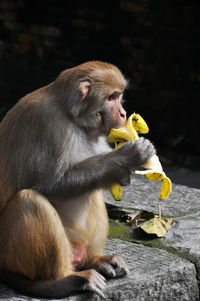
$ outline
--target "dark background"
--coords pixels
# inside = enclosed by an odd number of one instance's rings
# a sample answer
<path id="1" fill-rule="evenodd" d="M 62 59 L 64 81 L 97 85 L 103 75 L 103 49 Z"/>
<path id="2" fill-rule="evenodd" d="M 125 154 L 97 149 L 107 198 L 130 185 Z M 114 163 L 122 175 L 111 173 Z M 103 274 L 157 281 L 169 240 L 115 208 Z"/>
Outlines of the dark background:
<path id="1" fill-rule="evenodd" d="M 155 144 L 163 162 L 169 165 L 200 169 L 199 116 L 200 78 L 200 1 L 139 0 L 75 1 L 56 1 L 0 0 L 0 118 L 24 95 L 54 80 L 60 71 L 88 60 L 103 60 L 117 65 L 129 80 L 129 88 L 125 95 L 128 115 L 134 111 L 141 114 L 147 122 L 150 128 L 148 136 Z"/>

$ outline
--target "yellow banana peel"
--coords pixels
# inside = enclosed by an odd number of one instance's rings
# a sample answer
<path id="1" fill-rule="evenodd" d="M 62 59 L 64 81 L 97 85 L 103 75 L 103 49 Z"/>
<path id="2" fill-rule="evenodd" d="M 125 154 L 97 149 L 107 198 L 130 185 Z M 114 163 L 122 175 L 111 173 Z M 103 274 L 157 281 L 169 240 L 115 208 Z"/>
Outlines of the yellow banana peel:
<path id="1" fill-rule="evenodd" d="M 161 187 L 160 196 L 162 199 L 166 199 L 170 195 L 172 187 L 172 185 L 171 180 L 167 177 L 163 171 L 149 170 L 145 170 L 147 171 L 135 171 L 136 175 L 137 174 L 145 175 L 147 179 L 154 181 L 163 181 Z"/>
<path id="2" fill-rule="evenodd" d="M 145 134 L 149 132 L 149 129 L 146 123 L 142 117 L 138 114 L 134 113 L 128 119 L 125 126 L 129 131 L 132 137 L 132 140 L 136 140 L 139 139 L 138 133 L 139 134 Z"/>
<path id="3" fill-rule="evenodd" d="M 108 136 L 108 142 L 116 142 L 118 143 L 115 148 L 115 150 L 123 145 L 124 142 L 131 140 L 138 140 L 139 138 L 138 134 L 144 134 L 148 133 L 149 129 L 146 123 L 142 117 L 138 114 L 133 113 L 128 119 L 125 125 L 125 127 L 117 129 L 111 129 L 111 130 Z M 160 196 L 162 199 L 166 199 L 170 195 L 172 187 L 171 181 L 165 174 L 162 168 L 162 166 L 157 155 L 154 155 L 147 161 L 141 166 L 147 170 L 141 171 L 136 170 L 135 173 L 138 174 L 145 175 L 147 179 L 154 181 L 162 181 Z M 110 190 L 112 195 L 115 200 L 121 200 L 122 192 L 122 188 L 120 184 L 116 183 L 111 185 Z"/>
<path id="4" fill-rule="evenodd" d="M 123 190 L 121 185 L 117 183 L 115 183 L 110 186 L 110 190 L 111 194 L 116 201 L 121 201 L 122 194 L 122 190 Z"/>
<path id="5" fill-rule="evenodd" d="M 172 185 L 171 180 L 167 177 L 165 176 L 163 179 L 163 181 L 161 187 L 160 197 L 163 199 L 169 198 L 168 197 L 170 194 L 172 189 Z"/>

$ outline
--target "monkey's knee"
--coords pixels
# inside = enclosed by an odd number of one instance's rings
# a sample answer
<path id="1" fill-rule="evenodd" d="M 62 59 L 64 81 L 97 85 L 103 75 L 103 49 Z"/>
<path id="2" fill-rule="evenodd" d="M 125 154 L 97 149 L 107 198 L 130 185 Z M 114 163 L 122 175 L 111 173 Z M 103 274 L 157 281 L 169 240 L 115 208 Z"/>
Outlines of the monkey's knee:
<path id="1" fill-rule="evenodd" d="M 14 272 L 23 274 L 32 279 L 57 279 L 65 276 L 71 268 L 70 255 L 70 246 L 61 221 L 55 209 L 45 197 L 33 190 L 22 190 L 9 202 L 0 219 L 0 239 L 2 243 L 0 245 L 0 267 Z"/>

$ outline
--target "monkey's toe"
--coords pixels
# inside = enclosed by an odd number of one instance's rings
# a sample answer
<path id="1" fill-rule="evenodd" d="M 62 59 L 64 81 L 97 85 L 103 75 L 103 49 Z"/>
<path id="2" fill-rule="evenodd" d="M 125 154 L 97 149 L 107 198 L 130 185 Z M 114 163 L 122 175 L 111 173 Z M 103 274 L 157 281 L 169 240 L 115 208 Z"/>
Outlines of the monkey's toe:
<path id="1" fill-rule="evenodd" d="M 83 290 L 90 291 L 98 295 L 103 299 L 105 299 L 105 295 L 103 294 L 103 290 L 104 290 L 106 285 L 106 281 L 104 277 L 99 273 L 96 271 L 92 269 L 87 271 L 91 273 L 90 274 L 88 278 L 88 282 L 84 285 Z"/>
<path id="2" fill-rule="evenodd" d="M 122 277 L 128 274 L 129 272 L 128 268 L 123 258 L 119 255 L 114 255 L 110 257 L 112 258 L 111 259 L 110 263 L 114 269 L 115 270 L 116 278 L 121 277 Z"/>
<path id="3" fill-rule="evenodd" d="M 100 262 L 102 263 L 96 266 L 96 270 L 100 273 L 105 277 L 109 279 L 117 278 L 116 277 L 116 273 L 114 268 L 109 263 L 105 262 Z"/>

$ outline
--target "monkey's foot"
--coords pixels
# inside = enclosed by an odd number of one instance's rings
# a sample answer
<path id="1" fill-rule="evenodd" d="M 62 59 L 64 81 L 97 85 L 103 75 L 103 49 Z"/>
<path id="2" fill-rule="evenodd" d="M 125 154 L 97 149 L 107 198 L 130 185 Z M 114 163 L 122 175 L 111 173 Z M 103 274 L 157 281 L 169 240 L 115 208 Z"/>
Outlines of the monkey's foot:
<path id="1" fill-rule="evenodd" d="M 92 268 L 93 268 L 98 272 L 107 278 L 115 278 L 122 277 L 128 274 L 129 271 L 123 258 L 119 255 L 111 255 L 107 256 L 96 256 L 89 265 L 91 269 Z"/>

